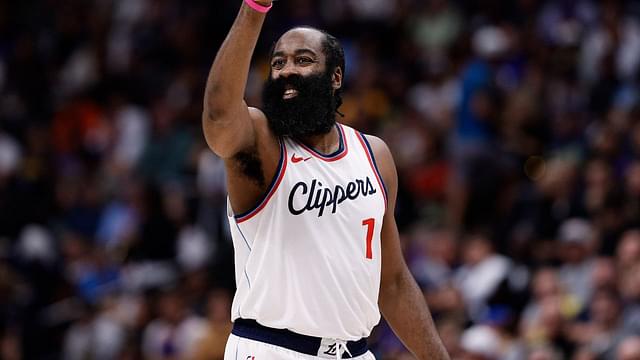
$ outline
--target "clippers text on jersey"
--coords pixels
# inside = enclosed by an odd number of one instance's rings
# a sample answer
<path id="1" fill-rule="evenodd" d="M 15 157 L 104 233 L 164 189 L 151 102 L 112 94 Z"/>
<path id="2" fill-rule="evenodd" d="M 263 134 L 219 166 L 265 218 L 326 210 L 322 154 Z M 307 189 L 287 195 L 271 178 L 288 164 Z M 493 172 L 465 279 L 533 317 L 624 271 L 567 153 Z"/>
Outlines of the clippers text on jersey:
<path id="1" fill-rule="evenodd" d="M 321 182 L 315 179 L 309 185 L 304 182 L 299 182 L 294 185 L 289 195 L 288 204 L 288 208 L 292 215 L 301 215 L 306 211 L 318 210 L 318 217 L 322 216 L 326 208 L 331 208 L 331 214 L 336 212 L 338 205 L 347 200 L 355 200 L 361 195 L 365 197 L 376 193 L 377 191 L 368 176 L 364 179 L 356 179 L 347 183 L 346 186 L 341 185 L 337 185 L 332 189 L 323 186 Z M 302 202 L 305 205 L 297 207 L 296 204 L 300 205 Z M 297 199 L 302 199 L 303 201 L 297 201 Z M 304 202 L 306 196 L 306 204 Z"/>

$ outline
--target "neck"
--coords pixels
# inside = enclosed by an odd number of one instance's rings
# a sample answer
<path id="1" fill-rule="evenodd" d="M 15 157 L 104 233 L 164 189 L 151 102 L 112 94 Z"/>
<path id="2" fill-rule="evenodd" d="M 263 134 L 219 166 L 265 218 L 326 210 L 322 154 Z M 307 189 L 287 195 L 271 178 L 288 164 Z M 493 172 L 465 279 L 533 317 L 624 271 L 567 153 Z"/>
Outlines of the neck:
<path id="1" fill-rule="evenodd" d="M 323 154 L 331 154 L 336 151 L 337 151 L 340 145 L 340 137 L 338 131 L 337 126 L 333 126 L 329 132 L 325 134 L 308 136 L 300 138 L 299 141 L 310 147 Z"/>

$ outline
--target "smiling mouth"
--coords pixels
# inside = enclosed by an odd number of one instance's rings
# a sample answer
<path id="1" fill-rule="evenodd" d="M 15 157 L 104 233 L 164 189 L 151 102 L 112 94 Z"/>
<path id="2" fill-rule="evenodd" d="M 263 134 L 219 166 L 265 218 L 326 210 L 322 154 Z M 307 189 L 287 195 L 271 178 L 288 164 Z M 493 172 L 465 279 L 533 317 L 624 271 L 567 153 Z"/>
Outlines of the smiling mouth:
<path id="1" fill-rule="evenodd" d="M 283 99 L 290 99 L 295 97 L 298 95 L 298 91 L 294 89 L 286 89 L 283 95 Z"/>

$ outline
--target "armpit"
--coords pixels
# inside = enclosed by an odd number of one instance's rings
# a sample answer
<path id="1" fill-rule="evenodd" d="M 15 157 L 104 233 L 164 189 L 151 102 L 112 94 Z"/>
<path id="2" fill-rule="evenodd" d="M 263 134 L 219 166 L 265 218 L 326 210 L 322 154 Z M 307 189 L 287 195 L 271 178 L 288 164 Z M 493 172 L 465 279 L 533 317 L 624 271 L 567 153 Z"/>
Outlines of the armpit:
<path id="1" fill-rule="evenodd" d="M 262 167 L 262 163 L 255 150 L 255 149 L 242 151 L 235 155 L 234 160 L 240 171 L 240 172 L 246 176 L 254 182 L 260 187 L 266 186 L 263 169 Z"/>

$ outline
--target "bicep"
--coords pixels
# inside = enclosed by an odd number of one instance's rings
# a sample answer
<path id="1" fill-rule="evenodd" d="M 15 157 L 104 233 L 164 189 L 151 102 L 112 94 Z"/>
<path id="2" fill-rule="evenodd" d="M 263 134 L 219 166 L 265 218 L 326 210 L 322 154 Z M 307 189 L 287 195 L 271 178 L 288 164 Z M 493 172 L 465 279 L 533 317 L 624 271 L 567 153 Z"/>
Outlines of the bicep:
<path id="1" fill-rule="evenodd" d="M 226 133 L 230 140 L 234 143 L 226 150 L 230 152 L 227 157 L 220 155 L 225 161 L 227 188 L 233 210 L 237 213 L 242 213 L 254 207 L 257 201 L 265 192 L 271 180 L 276 174 L 282 155 L 280 141 L 271 131 L 266 118 L 260 110 L 253 108 L 248 108 L 251 118 L 251 124 L 244 129 L 238 130 L 247 132 Z"/>
<path id="2" fill-rule="evenodd" d="M 256 142 L 256 123 L 266 119 L 264 114 L 259 109 L 248 107 L 244 101 L 240 107 L 224 114 L 213 114 L 205 110 L 203 113 L 203 130 L 206 142 L 212 151 L 222 158 L 227 159 L 231 158 L 240 152 L 253 146 Z"/>

